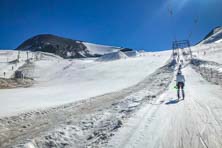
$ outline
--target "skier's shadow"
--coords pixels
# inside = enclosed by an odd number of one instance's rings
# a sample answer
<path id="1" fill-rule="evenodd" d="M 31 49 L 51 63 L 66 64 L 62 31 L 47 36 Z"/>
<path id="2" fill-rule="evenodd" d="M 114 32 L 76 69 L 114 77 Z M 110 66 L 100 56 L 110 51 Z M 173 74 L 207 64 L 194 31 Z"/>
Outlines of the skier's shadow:
<path id="1" fill-rule="evenodd" d="M 168 101 L 164 104 L 168 105 L 171 105 L 179 103 L 181 100 L 176 99 L 172 99 Z"/>

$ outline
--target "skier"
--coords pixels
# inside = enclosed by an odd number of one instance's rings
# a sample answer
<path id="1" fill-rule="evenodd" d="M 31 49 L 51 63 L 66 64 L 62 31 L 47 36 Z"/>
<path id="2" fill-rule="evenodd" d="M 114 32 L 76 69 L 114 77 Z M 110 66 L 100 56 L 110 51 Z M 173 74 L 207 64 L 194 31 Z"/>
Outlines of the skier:
<path id="1" fill-rule="evenodd" d="M 184 92 L 185 78 L 180 69 L 177 74 L 176 79 L 177 93 L 178 101 L 180 98 L 180 91 L 182 91 L 182 95 L 183 101 L 185 96 Z"/>
<path id="2" fill-rule="evenodd" d="M 175 67 L 177 63 L 175 58 L 173 58 L 171 65 L 172 66 L 174 66 Z"/>
<path id="3" fill-rule="evenodd" d="M 182 66 L 183 64 L 183 60 L 181 58 L 180 63 Z"/>
<path id="4" fill-rule="evenodd" d="M 181 72 L 182 66 L 183 65 L 179 64 L 178 72 Z"/>

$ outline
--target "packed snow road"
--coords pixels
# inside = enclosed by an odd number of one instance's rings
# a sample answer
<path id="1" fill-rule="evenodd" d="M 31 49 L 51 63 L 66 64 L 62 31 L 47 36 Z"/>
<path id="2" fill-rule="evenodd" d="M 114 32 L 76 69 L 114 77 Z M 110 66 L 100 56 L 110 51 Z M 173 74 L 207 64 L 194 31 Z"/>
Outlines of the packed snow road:
<path id="1" fill-rule="evenodd" d="M 176 92 L 173 88 L 176 82 L 172 82 L 167 91 L 159 97 L 159 102 L 164 102 L 160 104 L 147 105 L 135 114 L 126 124 L 112 139 L 109 143 L 109 147 L 120 148 L 137 148 L 177 148 L 222 148 L 222 91 L 221 87 L 212 84 L 206 81 L 189 66 L 182 70 L 186 78 L 185 91 L 186 95 L 185 100 L 176 101 Z"/>

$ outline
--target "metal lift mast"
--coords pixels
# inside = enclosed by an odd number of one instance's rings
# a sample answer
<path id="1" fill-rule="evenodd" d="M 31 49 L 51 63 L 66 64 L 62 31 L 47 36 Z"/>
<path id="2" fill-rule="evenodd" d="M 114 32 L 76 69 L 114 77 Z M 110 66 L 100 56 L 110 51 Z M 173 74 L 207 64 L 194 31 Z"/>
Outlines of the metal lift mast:
<path id="1" fill-rule="evenodd" d="M 192 59 L 192 53 L 189 40 L 181 40 L 177 41 L 173 41 L 172 45 L 173 51 L 173 56 L 178 56 L 181 49 L 183 56 L 185 56 L 187 60 L 190 56 L 190 59 Z"/>

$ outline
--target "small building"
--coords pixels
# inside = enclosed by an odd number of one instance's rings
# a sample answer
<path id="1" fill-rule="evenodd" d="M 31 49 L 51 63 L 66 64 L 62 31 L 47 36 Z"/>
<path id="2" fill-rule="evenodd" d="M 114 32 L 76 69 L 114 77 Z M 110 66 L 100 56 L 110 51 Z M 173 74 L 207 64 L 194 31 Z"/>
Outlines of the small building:
<path id="1" fill-rule="evenodd" d="M 18 71 L 15 71 L 14 77 L 18 79 L 23 79 L 24 77 L 24 75 L 22 71 L 16 70 Z"/>

